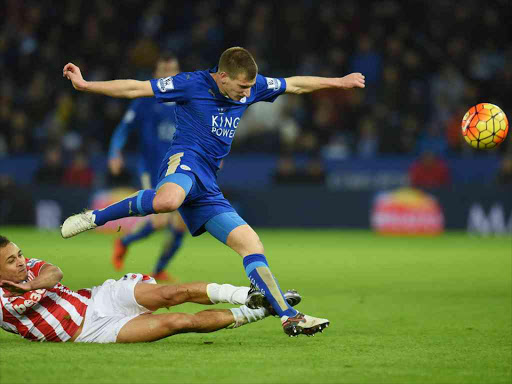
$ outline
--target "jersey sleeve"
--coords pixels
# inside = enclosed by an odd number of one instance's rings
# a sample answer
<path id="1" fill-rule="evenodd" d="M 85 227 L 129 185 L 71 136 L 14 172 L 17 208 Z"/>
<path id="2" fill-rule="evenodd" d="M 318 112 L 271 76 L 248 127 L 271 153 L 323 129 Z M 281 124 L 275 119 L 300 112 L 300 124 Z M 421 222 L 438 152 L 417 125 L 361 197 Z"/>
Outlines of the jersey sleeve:
<path id="1" fill-rule="evenodd" d="M 286 88 L 286 82 L 284 78 L 274 78 L 266 77 L 262 75 L 258 74 L 256 79 L 255 90 L 255 97 L 254 102 L 262 101 L 273 102 L 277 97 L 285 92 Z"/>
<path id="2" fill-rule="evenodd" d="M 131 103 L 122 120 L 117 126 L 114 131 L 110 142 L 108 154 L 109 159 L 117 156 L 121 152 L 123 148 L 126 143 L 128 137 L 133 130 L 137 123 L 140 114 L 139 107 L 141 104 L 141 99 L 136 99 Z"/>
<path id="3" fill-rule="evenodd" d="M 33 258 L 29 259 L 24 259 L 26 260 L 27 270 L 31 271 L 36 277 L 38 276 L 40 271 L 43 266 L 47 264 L 45 261 Z"/>
<path id="4" fill-rule="evenodd" d="M 180 73 L 174 76 L 156 79 L 151 79 L 150 81 L 155 97 L 159 103 L 170 102 L 183 102 L 188 100 L 195 82 L 195 76 L 191 73 Z"/>

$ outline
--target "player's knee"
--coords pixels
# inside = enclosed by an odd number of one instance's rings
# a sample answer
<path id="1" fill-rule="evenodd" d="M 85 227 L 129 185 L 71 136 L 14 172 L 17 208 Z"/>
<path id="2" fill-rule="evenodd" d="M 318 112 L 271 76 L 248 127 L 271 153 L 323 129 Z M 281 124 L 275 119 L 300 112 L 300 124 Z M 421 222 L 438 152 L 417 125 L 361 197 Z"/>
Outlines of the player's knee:
<path id="1" fill-rule="evenodd" d="M 251 236 L 249 236 L 245 243 L 245 247 L 246 247 L 248 252 L 252 254 L 257 253 L 264 254 L 264 247 L 262 242 L 256 232 L 252 231 Z"/>
<path id="2" fill-rule="evenodd" d="M 175 194 L 163 193 L 157 193 L 154 199 L 153 203 L 153 207 L 156 213 L 160 213 L 171 212 L 176 210 L 182 205 L 183 199 Z"/>
<path id="3" fill-rule="evenodd" d="M 247 225 L 235 228 L 228 236 L 226 244 L 233 249 L 243 257 L 251 254 L 259 253 L 264 254 L 264 246 L 256 232 L 251 228 Z"/>
<path id="4" fill-rule="evenodd" d="M 257 235 L 253 245 L 254 251 L 251 250 L 251 253 L 255 253 L 264 254 L 264 248 L 263 244 Z"/>
<path id="5" fill-rule="evenodd" d="M 251 254 L 264 254 L 264 248 L 263 244 L 260 239 L 257 237 L 238 245 L 240 246 L 236 248 L 240 250 L 239 253 L 243 256 Z"/>

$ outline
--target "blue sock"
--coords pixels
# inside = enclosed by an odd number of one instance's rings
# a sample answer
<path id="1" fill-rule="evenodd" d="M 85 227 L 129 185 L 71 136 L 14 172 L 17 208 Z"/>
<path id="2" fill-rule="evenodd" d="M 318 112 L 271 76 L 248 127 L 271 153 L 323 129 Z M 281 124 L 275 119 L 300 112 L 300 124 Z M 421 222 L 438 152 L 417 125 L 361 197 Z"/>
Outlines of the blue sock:
<path id="1" fill-rule="evenodd" d="M 155 231 L 155 229 L 151 220 L 147 220 L 143 225 L 138 228 L 133 232 L 125 236 L 121 239 L 122 244 L 126 247 L 128 247 L 131 243 L 142 239 L 147 237 Z"/>
<path id="2" fill-rule="evenodd" d="M 298 312 L 288 305 L 276 280 L 270 270 L 266 259 L 263 254 L 253 254 L 243 258 L 243 262 L 246 273 L 252 283 L 262 292 L 279 316 L 287 316 L 294 317 Z"/>
<path id="3" fill-rule="evenodd" d="M 95 224 L 99 226 L 103 225 L 107 222 L 121 218 L 132 216 L 145 216 L 154 213 L 153 204 L 153 200 L 156 194 L 155 190 L 141 190 L 136 194 L 100 210 L 94 210 L 93 213 L 96 217 L 95 220 Z"/>
<path id="4" fill-rule="evenodd" d="M 168 264 L 182 245 L 185 232 L 174 230 L 176 229 L 170 228 L 174 235 L 174 237 L 172 241 L 169 245 L 162 253 L 156 265 L 154 273 L 158 273 L 164 270 Z"/>

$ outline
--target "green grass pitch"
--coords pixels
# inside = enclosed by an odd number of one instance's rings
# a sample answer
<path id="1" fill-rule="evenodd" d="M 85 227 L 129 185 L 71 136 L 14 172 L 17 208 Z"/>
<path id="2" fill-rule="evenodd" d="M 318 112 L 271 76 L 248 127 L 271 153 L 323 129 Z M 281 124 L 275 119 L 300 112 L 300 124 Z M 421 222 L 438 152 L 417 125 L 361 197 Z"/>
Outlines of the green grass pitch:
<path id="1" fill-rule="evenodd" d="M 259 230 L 271 268 L 283 289 L 294 288 L 302 293 L 303 301 L 298 308 L 306 313 L 329 318 L 332 324 L 324 333 L 313 337 L 288 338 L 282 331 L 279 320 L 274 318 L 233 330 L 223 330 L 216 333 L 177 335 L 155 343 L 124 345 L 98 345 L 33 343 L 0 330 L 0 383 L 334 383 L 510 383 L 512 379 L 512 237 L 478 238 L 455 232 L 432 238 L 381 237 L 366 231 L 318 230 L 279 230 Z M 9 237 L 23 249 L 27 257 L 41 258 L 60 266 L 64 273 L 63 283 L 73 289 L 100 284 L 106 279 L 122 277 L 110 265 L 111 244 L 115 235 L 104 235 L 90 232 L 65 241 L 56 232 L 40 232 L 33 229 L 3 227 L 0 233 Z M 210 281 L 247 285 L 240 257 L 209 235 L 193 239 L 189 237 L 169 269 L 183 281 Z M 129 252 L 125 272 L 150 272 L 163 242 L 163 232 L 133 246 Z M 191 312 L 205 308 L 198 305 L 189 304 L 171 310 Z"/>

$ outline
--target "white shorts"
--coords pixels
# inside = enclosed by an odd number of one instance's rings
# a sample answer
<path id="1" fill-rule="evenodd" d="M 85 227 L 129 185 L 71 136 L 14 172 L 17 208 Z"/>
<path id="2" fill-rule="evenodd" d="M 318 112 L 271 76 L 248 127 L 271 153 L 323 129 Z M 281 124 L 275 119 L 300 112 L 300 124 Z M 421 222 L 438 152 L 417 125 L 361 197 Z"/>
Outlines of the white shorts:
<path id="1" fill-rule="evenodd" d="M 107 280 L 100 286 L 96 286 L 92 288 L 92 295 L 86 312 L 82 330 L 75 342 L 94 343 L 112 343 L 116 342 L 118 334 L 122 327 L 130 320 L 142 314 L 150 312 L 148 309 L 138 304 L 135 299 L 134 292 L 135 285 L 140 282 L 146 283 L 157 284 L 154 279 L 146 275 L 129 273 L 125 275 L 117 281 L 112 279 Z"/>

